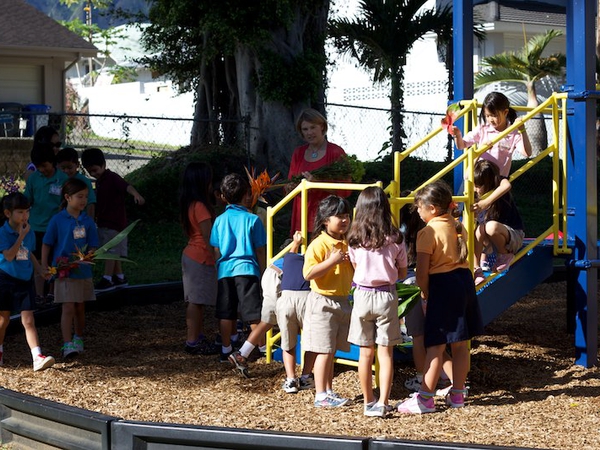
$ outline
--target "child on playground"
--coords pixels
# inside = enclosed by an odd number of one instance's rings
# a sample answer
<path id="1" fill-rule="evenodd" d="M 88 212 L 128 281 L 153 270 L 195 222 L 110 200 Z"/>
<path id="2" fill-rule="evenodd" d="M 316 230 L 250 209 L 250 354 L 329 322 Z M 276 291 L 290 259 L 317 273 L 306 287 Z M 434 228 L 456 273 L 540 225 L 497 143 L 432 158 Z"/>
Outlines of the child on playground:
<path id="1" fill-rule="evenodd" d="M 246 206 L 252 193 L 250 185 L 246 177 L 233 172 L 223 178 L 220 188 L 223 199 L 227 202 L 225 212 L 216 218 L 210 238 L 210 243 L 214 248 L 217 267 L 218 285 L 216 307 L 216 316 L 218 320 L 222 342 L 220 361 L 227 363 L 233 350 L 231 336 L 235 334 L 239 308 L 242 321 L 250 323 L 251 329 L 255 329 L 261 318 L 262 297 L 260 290 L 260 278 L 265 269 L 266 255 L 266 233 L 260 218 L 249 211 Z"/>
<path id="2" fill-rule="evenodd" d="M 475 144 L 480 146 L 489 143 L 508 127 L 518 121 L 516 111 L 510 107 L 510 102 L 504 94 L 497 92 L 488 93 L 483 102 L 480 114 L 480 124 L 463 137 L 459 128 L 455 126 L 452 131 L 458 149 L 462 150 Z M 532 153 L 532 148 L 524 125 L 521 125 L 517 130 L 510 133 L 481 155 L 481 158 L 489 160 L 497 165 L 502 176 L 508 177 L 514 152 L 518 151 L 524 156 L 529 157 Z"/>
<path id="3" fill-rule="evenodd" d="M 218 353 L 217 347 L 204 335 L 204 316 L 205 306 L 215 306 L 217 296 L 217 275 L 213 248 L 209 243 L 212 225 L 215 219 L 215 213 L 210 200 L 211 196 L 210 189 L 212 185 L 212 171 L 209 165 L 201 162 L 190 162 L 185 169 L 182 178 L 179 202 L 181 224 L 188 239 L 187 246 L 183 249 L 181 261 L 184 296 L 186 304 L 186 319 L 187 335 L 184 350 L 190 354 L 212 355 Z"/>
<path id="4" fill-rule="evenodd" d="M 301 376 L 296 378 L 296 348 L 298 341 L 298 336 L 303 327 L 307 300 L 310 290 L 310 283 L 302 276 L 305 259 L 303 255 L 297 253 L 302 241 L 301 231 L 296 231 L 293 237 L 296 248 L 285 255 L 283 265 L 283 275 L 281 285 L 281 296 L 277 304 L 277 316 L 281 337 L 282 356 L 287 379 L 283 382 L 283 390 L 287 393 L 296 393 L 301 390 L 307 390 L 316 387 L 313 372 L 316 354 L 303 348 L 304 358 Z"/>
<path id="5" fill-rule="evenodd" d="M 283 258 L 279 258 L 268 265 L 262 275 L 261 280 L 262 301 L 261 316 L 261 320 L 248 336 L 239 349 L 239 351 L 235 351 L 229 355 L 229 361 L 240 373 L 244 377 L 249 378 L 248 365 L 248 361 L 253 351 L 262 344 L 265 338 L 265 334 L 277 324 L 276 311 L 275 313 L 276 305 L 281 293 L 281 282 L 283 271 Z"/>
<path id="6" fill-rule="evenodd" d="M 368 187 L 362 191 L 357 200 L 355 217 L 348 235 L 349 256 L 354 269 L 354 302 L 351 317 L 348 341 L 360 347 L 358 371 L 364 400 L 364 416 L 384 417 L 388 411 L 388 403 L 394 373 L 393 360 L 393 347 L 402 342 L 398 312 L 398 297 L 396 287 L 396 280 L 405 278 L 407 274 L 407 256 L 402 234 L 393 223 L 390 205 L 385 192 L 379 187 Z M 372 382 L 372 366 L 374 361 L 376 343 L 378 360 L 380 365 L 379 376 L 380 395 L 378 399 L 374 396 Z"/>
<path id="7" fill-rule="evenodd" d="M 448 344 L 451 348 L 453 361 L 451 378 L 453 385 L 446 398 L 446 403 L 453 408 L 464 407 L 465 383 L 469 365 L 469 353 L 468 340 L 482 333 L 483 326 L 472 275 L 468 267 L 465 231 L 461 223 L 451 216 L 454 205 L 451 188 L 444 181 L 434 181 L 415 193 L 415 205 L 420 216 L 428 225 L 419 232 L 417 240 L 417 283 L 421 290 L 422 307 L 425 315 L 424 332 L 424 342 L 426 353 L 423 381 L 419 392 L 397 406 L 398 412 L 413 414 L 431 413 L 435 411 L 435 389 L 442 367 L 443 355 Z"/>
<path id="8" fill-rule="evenodd" d="M 41 254 L 43 237 L 50 220 L 59 210 L 61 202 L 61 187 L 68 177 L 61 171 L 56 169 L 56 157 L 52 143 L 35 143 L 31 152 L 31 159 L 36 169 L 27 179 L 24 194 L 27 198 L 31 206 L 29 220 L 30 227 L 35 232 L 36 244 L 34 254 L 43 267 L 44 262 Z M 41 305 L 52 301 L 52 294 L 48 293 L 46 298 L 45 288 L 49 287 L 42 276 L 34 275 L 36 295 L 36 303 Z"/>
<path id="9" fill-rule="evenodd" d="M 522 246 L 524 237 L 523 222 L 510 191 L 512 186 L 507 178 L 500 175 L 498 167 L 492 162 L 481 159 L 476 162 L 474 169 L 474 184 L 476 193 L 479 198 L 490 191 L 489 196 L 484 199 L 477 200 L 472 207 L 473 211 L 480 215 L 481 220 L 476 229 L 475 254 L 475 283 L 478 284 L 484 281 L 483 272 L 480 262 L 480 256 L 490 244 L 497 253 L 496 263 L 492 270 L 496 272 L 502 272 L 508 269 L 516 253 Z"/>
<path id="10" fill-rule="evenodd" d="M 53 356 L 44 356 L 41 351 L 33 313 L 35 292 L 34 291 L 33 272 L 43 273 L 41 267 L 33 253 L 36 243 L 35 235 L 28 222 L 30 207 L 29 202 L 23 194 L 16 192 L 6 195 L 2 200 L 2 219 L 3 225 L 0 230 L 0 366 L 3 365 L 3 344 L 6 331 L 10 321 L 10 313 L 20 313 L 22 323 L 25 330 L 25 334 L 33 359 L 33 371 L 45 370 L 55 364 Z"/>
<path id="11" fill-rule="evenodd" d="M 65 147 L 56 154 L 57 167 L 69 177 L 74 177 L 85 182 L 88 188 L 88 205 L 86 211 L 88 215 L 93 218 L 95 217 L 95 212 L 96 196 L 90 179 L 88 178 L 79 171 L 80 165 L 78 152 L 74 148 L 70 147 Z"/>
<path id="12" fill-rule="evenodd" d="M 351 223 L 350 215 L 351 209 L 346 200 L 331 194 L 320 202 L 315 215 L 313 239 L 306 251 L 303 269 L 303 276 L 310 284 L 311 290 L 306 301 L 302 347 L 306 351 L 315 352 L 314 375 L 316 393 L 314 407 L 339 407 L 348 403 L 349 399 L 338 396 L 333 390 L 334 353 L 338 350 L 349 351 L 350 346 L 347 340 L 350 320 L 351 308 L 348 297 L 350 291 L 353 274 L 353 268 L 349 259 L 346 235 Z"/>
<path id="13" fill-rule="evenodd" d="M 95 217 L 101 246 L 108 242 L 127 227 L 127 221 L 125 201 L 128 194 L 132 196 L 136 204 L 143 205 L 146 201 L 133 186 L 125 181 L 122 177 L 107 168 L 104 152 L 97 148 L 87 148 L 81 155 L 82 163 L 85 169 L 96 181 L 96 195 L 97 199 Z M 128 282 L 123 272 L 121 262 L 117 260 L 105 260 L 103 277 L 95 286 L 96 292 L 103 292 L 111 290 L 117 287 L 127 286 Z M 127 237 L 116 246 L 108 251 L 122 257 L 127 257 Z"/>
<path id="14" fill-rule="evenodd" d="M 76 178 L 69 178 L 62 187 L 62 210 L 51 219 L 44 237 L 42 251 L 44 272 L 49 273 L 47 262 L 51 253 L 54 266 L 59 267 L 59 261 L 66 259 L 70 262 L 74 253 L 81 252 L 87 253 L 92 252 L 98 247 L 98 234 L 96 226 L 93 220 L 85 211 L 87 204 L 88 188 L 85 182 Z M 85 302 L 96 300 L 92 279 L 92 269 L 90 264 L 79 264 L 75 267 L 67 269 L 62 273 L 59 269 L 54 285 L 55 303 L 62 303 L 61 328 L 63 343 L 63 359 L 69 359 L 75 357 L 84 350 Z"/>
<path id="15" fill-rule="evenodd" d="M 239 351 L 232 353 L 229 358 L 232 364 L 240 371 L 243 376 L 248 377 L 247 362 L 250 355 L 264 336 L 266 332 L 278 324 L 280 330 L 284 367 L 286 371 L 286 379 L 283 384 L 283 390 L 287 393 L 296 393 L 300 390 L 310 389 L 314 387 L 314 379 L 311 372 L 314 360 L 314 356 L 310 353 L 305 355 L 305 362 L 302 376 L 298 379 L 295 374 L 295 368 L 296 364 L 295 351 L 297 336 L 302 326 L 306 297 L 311 288 L 302 276 L 304 257 L 298 253 L 303 240 L 301 232 L 296 231 L 291 241 L 292 245 L 290 251 L 267 267 L 261 279 L 263 298 L 261 321 L 244 342 Z M 283 247 L 287 246 L 288 240 Z"/>

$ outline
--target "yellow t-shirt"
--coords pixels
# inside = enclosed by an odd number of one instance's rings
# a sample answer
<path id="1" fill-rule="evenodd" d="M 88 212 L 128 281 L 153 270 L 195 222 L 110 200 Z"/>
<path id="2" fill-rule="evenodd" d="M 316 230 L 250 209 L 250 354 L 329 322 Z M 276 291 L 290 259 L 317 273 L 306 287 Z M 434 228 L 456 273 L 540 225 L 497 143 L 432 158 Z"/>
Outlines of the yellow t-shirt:
<path id="1" fill-rule="evenodd" d="M 429 273 L 432 274 L 449 272 L 458 268 L 468 268 L 468 262 L 459 263 L 458 237 L 455 225 L 456 223 L 455 219 L 448 214 L 434 217 L 427 224 L 427 226 L 418 232 L 416 244 L 416 249 L 417 253 L 425 253 L 431 255 L 430 262 Z"/>
<path id="2" fill-rule="evenodd" d="M 324 276 L 311 280 L 310 283 L 311 290 L 320 294 L 330 296 L 349 296 L 354 270 L 349 260 L 345 260 L 331 268 Z M 311 242 L 306 251 L 303 269 L 303 276 L 306 277 L 310 272 L 314 266 L 322 262 L 327 258 L 330 251 L 334 248 L 339 249 L 344 252 L 348 252 L 348 245 L 346 240 L 336 240 L 324 231 Z"/>

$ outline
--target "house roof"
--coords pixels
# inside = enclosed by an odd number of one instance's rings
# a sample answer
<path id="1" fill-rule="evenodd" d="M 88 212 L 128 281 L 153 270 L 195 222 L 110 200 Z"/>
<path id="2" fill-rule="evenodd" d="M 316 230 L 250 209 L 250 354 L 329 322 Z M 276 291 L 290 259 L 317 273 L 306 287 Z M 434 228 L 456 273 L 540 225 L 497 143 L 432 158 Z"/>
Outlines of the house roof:
<path id="1" fill-rule="evenodd" d="M 505 22 L 534 24 L 539 25 L 564 27 L 566 24 L 566 13 L 565 8 L 559 5 L 537 2 L 504 1 L 491 1 L 484 4 L 478 4 L 474 6 L 474 19 L 478 22 L 482 23 L 495 22 Z"/>
<path id="2" fill-rule="evenodd" d="M 69 30 L 56 21 L 22 0 L 0 0 L 0 48 L 6 49 L 15 48 L 44 50 L 53 52 L 79 52 L 86 56 L 94 56 L 98 50 L 94 45 Z"/>

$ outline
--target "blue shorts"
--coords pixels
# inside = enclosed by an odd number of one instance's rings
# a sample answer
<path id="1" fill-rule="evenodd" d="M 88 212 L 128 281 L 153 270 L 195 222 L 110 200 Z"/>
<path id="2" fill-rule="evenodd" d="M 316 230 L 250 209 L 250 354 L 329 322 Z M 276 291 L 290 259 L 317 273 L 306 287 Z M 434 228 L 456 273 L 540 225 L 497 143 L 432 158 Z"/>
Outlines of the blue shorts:
<path id="1" fill-rule="evenodd" d="M 243 321 L 248 322 L 256 322 L 261 321 L 262 297 L 259 279 L 255 276 L 236 276 L 222 278 L 218 280 L 218 290 L 216 306 L 216 318 L 226 320 L 236 320 L 238 317 L 238 310 Z"/>
<path id="2" fill-rule="evenodd" d="M 29 280 L 22 280 L 11 276 L 3 272 L 0 272 L 0 311 L 9 311 L 12 313 L 18 313 L 22 311 L 30 311 L 35 309 L 34 305 L 35 293 L 33 278 Z"/>
<path id="3" fill-rule="evenodd" d="M 475 336 L 483 334 L 483 323 L 475 289 L 473 277 L 469 269 L 461 268 L 448 272 L 437 274 L 430 274 L 429 279 L 429 294 L 425 318 L 424 335 L 425 347 L 447 344 L 468 340 Z"/>

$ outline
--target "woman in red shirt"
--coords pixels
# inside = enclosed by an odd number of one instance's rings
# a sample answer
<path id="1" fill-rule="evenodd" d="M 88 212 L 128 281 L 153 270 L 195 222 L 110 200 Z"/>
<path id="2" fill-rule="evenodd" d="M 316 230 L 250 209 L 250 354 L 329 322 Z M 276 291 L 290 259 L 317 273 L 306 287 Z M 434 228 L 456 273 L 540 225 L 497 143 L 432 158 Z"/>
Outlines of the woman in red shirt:
<path id="1" fill-rule="evenodd" d="M 299 116 L 296 123 L 296 128 L 298 132 L 307 143 L 295 149 L 292 155 L 288 177 L 289 181 L 300 175 L 310 181 L 317 181 L 315 177 L 311 172 L 322 167 L 329 165 L 347 154 L 340 146 L 327 141 L 326 136 L 328 125 L 324 116 L 314 109 L 306 109 Z M 332 193 L 342 197 L 347 197 L 351 192 L 338 190 L 332 191 L 310 189 L 308 193 L 308 231 L 312 233 L 314 226 L 314 218 L 318 204 L 323 199 Z M 301 229 L 301 196 L 299 195 L 294 198 L 291 225 L 291 236 L 296 231 Z M 287 185 L 287 193 L 296 187 L 297 183 L 292 182 Z M 326 180 L 320 179 L 318 181 L 351 181 L 349 180 Z"/>

